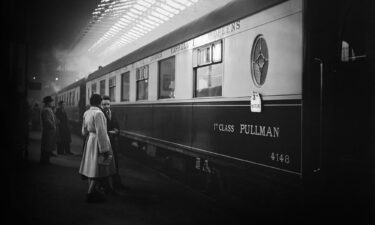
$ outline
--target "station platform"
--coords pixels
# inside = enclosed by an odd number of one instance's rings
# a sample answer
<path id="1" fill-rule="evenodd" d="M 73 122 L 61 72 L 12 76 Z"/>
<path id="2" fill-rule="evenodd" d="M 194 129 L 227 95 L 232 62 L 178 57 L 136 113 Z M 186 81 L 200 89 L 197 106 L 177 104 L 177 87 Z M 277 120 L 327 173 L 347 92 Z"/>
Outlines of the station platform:
<path id="1" fill-rule="evenodd" d="M 40 224 L 99 225 L 123 224 L 134 225 L 169 225 L 232 224 L 241 224 L 237 215 L 233 212 L 218 204 L 207 196 L 192 189 L 148 167 L 133 159 L 128 158 L 123 155 L 119 154 L 119 163 L 121 179 L 127 189 L 119 191 L 119 195 L 114 196 L 109 195 L 105 203 L 86 203 L 85 201 L 88 185 L 86 180 L 82 180 L 78 172 L 82 154 L 82 140 L 79 136 L 72 134 L 71 150 L 74 155 L 58 155 L 51 158 L 51 165 L 43 165 L 39 163 L 41 132 L 33 131 L 29 133 L 28 156 L 26 160 L 13 167 L 9 183 L 11 205 L 7 207 L 12 213 L 12 223 L 29 224 Z"/>

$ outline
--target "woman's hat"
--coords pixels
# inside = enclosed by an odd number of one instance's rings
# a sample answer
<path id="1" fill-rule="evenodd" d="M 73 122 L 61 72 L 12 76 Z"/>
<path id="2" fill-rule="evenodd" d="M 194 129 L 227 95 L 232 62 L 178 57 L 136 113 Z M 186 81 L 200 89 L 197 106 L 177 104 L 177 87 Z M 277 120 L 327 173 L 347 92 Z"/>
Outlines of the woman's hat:
<path id="1" fill-rule="evenodd" d="M 43 103 L 48 103 L 53 102 L 53 100 L 51 96 L 47 96 L 43 98 Z"/>

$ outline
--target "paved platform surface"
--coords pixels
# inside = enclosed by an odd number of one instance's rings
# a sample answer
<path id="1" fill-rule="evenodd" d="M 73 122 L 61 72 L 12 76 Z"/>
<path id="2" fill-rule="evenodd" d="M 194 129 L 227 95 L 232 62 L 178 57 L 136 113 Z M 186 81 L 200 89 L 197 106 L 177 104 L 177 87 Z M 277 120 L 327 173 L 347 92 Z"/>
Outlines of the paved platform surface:
<path id="1" fill-rule="evenodd" d="M 57 224 L 82 225 L 86 224 L 95 225 L 127 224 L 132 225 L 167 225 L 234 224 L 241 224 L 240 220 L 235 213 L 215 203 L 215 201 L 202 194 L 171 179 L 158 172 L 143 165 L 138 162 L 120 155 L 120 172 L 121 178 L 127 189 L 122 191 L 119 196 L 108 196 L 108 201 L 104 203 L 85 203 L 85 197 L 87 190 L 87 181 L 82 180 L 78 173 L 82 152 L 82 139 L 74 134 L 71 148 L 74 155 L 60 155 L 51 158 L 51 165 L 43 165 L 39 164 L 41 132 L 31 132 L 29 136 L 28 159 L 13 166 L 9 181 L 10 191 L 9 195 L 11 204 L 8 208 L 12 213 L 11 218 L 11 224 L 46 224 L 50 225 Z"/>

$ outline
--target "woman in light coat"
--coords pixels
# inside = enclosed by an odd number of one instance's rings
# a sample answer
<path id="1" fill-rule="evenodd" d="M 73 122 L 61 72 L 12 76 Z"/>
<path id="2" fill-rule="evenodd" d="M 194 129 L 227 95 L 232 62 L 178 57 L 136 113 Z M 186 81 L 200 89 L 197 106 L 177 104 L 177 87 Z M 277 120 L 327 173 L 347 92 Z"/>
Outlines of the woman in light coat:
<path id="1" fill-rule="evenodd" d="M 98 189 L 98 185 L 99 179 L 111 176 L 115 173 L 115 167 L 114 160 L 112 160 L 113 153 L 111 147 L 110 141 L 107 132 L 107 125 L 105 116 L 100 107 L 101 101 L 101 96 L 97 94 L 93 94 L 90 99 L 90 103 L 91 107 L 85 112 L 83 118 L 82 133 L 86 139 L 85 142 L 82 159 L 79 172 L 83 177 L 88 179 L 89 183 L 87 198 L 87 202 L 100 201 L 105 200 L 104 196 Z"/>

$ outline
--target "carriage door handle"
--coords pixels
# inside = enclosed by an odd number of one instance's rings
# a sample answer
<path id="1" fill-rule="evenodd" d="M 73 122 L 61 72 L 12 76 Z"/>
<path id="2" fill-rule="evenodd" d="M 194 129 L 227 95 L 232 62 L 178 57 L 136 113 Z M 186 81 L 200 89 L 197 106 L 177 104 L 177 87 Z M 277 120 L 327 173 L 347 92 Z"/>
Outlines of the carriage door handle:
<path id="1" fill-rule="evenodd" d="M 319 115 L 319 147 L 318 164 L 316 168 L 312 170 L 314 171 L 312 172 L 318 172 L 321 170 L 322 154 L 322 141 L 323 137 L 322 133 L 323 121 L 323 60 L 322 60 L 319 58 L 313 58 L 319 63 L 320 81 L 320 92 Z"/>

